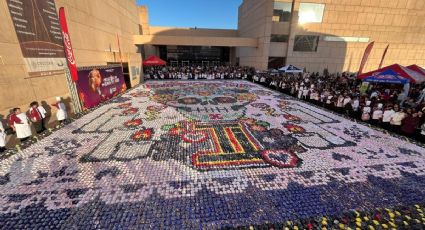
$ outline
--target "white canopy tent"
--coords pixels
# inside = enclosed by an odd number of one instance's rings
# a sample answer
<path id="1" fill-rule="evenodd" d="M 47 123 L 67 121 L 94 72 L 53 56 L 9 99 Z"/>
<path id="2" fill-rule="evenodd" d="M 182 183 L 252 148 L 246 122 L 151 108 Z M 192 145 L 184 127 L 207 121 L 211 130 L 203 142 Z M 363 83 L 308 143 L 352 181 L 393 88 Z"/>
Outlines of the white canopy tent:
<path id="1" fill-rule="evenodd" d="M 285 66 L 279 69 L 279 72 L 292 73 L 302 73 L 303 71 L 303 70 L 299 68 L 292 65 L 289 65 Z"/>

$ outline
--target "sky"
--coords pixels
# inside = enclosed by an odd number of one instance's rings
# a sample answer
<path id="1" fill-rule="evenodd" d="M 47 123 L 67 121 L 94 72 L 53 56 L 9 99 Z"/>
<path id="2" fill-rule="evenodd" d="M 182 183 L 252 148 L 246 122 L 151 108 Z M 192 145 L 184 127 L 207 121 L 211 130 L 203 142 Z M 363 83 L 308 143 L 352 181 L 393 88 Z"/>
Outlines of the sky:
<path id="1" fill-rule="evenodd" d="M 238 8 L 242 1 L 243 0 L 137 0 L 138 5 L 145 5 L 148 7 L 149 19 L 149 24 L 153 26 L 189 27 L 225 29 L 237 29 Z"/>

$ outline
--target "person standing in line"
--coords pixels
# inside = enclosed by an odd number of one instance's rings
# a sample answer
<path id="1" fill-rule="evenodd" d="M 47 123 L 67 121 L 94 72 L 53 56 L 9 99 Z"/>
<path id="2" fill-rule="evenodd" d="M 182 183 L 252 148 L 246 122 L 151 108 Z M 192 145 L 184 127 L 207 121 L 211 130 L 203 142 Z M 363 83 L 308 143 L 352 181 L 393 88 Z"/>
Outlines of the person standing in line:
<path id="1" fill-rule="evenodd" d="M 22 143 L 29 139 L 29 138 L 32 134 L 30 125 L 29 120 L 26 114 L 21 112 L 20 108 L 13 108 L 13 113 L 10 118 L 10 121 L 12 125 L 12 129 L 16 132 L 17 138 L 20 139 L 21 143 Z"/>
<path id="2" fill-rule="evenodd" d="M 379 103 L 376 108 L 375 106 L 372 113 L 372 118 L 371 123 L 376 126 L 380 126 L 381 125 L 381 121 L 383 116 L 383 110 L 382 112 L 383 104 L 381 103 Z"/>
<path id="3" fill-rule="evenodd" d="M 412 113 L 414 114 L 407 114 L 405 118 L 402 120 L 401 131 L 402 133 L 408 137 L 413 138 L 417 127 L 418 127 L 419 123 L 419 118 L 417 113 Z"/>
<path id="4" fill-rule="evenodd" d="M 351 101 L 353 113 L 352 116 L 355 118 L 359 118 L 360 114 L 359 116 L 360 110 L 360 102 L 359 97 L 356 96 L 352 102 Z"/>
<path id="5" fill-rule="evenodd" d="M 61 126 L 67 118 L 67 113 L 65 105 L 62 101 L 61 97 L 56 97 L 56 101 L 58 101 L 54 104 L 51 105 L 55 107 L 56 107 L 58 111 L 57 110 L 56 116 L 58 121 Z"/>
<path id="6" fill-rule="evenodd" d="M 46 126 L 47 122 L 46 120 L 46 116 L 47 112 L 44 107 L 37 102 L 36 101 L 38 111 L 41 113 L 42 119 L 42 131 L 45 131 L 47 129 Z"/>
<path id="7" fill-rule="evenodd" d="M 343 93 L 342 95 L 341 92 L 337 98 L 336 106 L 337 108 L 337 112 L 339 113 L 343 113 L 344 101 L 345 97 L 344 99 Z"/>
<path id="8" fill-rule="evenodd" d="M 383 114 L 382 123 L 382 127 L 387 130 L 390 130 L 390 121 L 392 116 L 395 112 L 392 108 L 392 106 L 387 106 Z"/>
<path id="9" fill-rule="evenodd" d="M 28 116 L 33 124 L 37 134 L 39 134 L 44 131 L 43 128 L 43 124 L 42 122 L 43 118 L 41 113 L 38 109 L 38 103 L 34 101 L 30 104 L 30 108 L 28 112 Z"/>
<path id="10" fill-rule="evenodd" d="M 4 127 L 1 121 L 0 122 L 0 153 L 3 153 L 6 149 L 6 135 Z"/>
<path id="11" fill-rule="evenodd" d="M 370 120 L 371 106 L 371 101 L 366 101 L 366 105 L 363 107 L 361 119 L 362 121 L 367 122 Z"/>
<path id="12" fill-rule="evenodd" d="M 392 131 L 398 134 L 400 133 L 400 129 L 402 122 L 402 121 L 406 116 L 406 114 L 403 109 L 399 109 L 396 107 L 394 108 L 395 112 L 391 117 L 391 118 L 390 122 Z"/>

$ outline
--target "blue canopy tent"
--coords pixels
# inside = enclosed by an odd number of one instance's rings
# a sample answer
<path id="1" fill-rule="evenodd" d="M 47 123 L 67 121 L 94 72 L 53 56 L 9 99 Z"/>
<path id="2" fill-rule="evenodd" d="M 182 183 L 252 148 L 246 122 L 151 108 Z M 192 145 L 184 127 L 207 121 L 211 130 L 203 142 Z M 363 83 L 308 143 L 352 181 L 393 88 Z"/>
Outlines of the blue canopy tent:
<path id="1" fill-rule="evenodd" d="M 369 75 L 370 76 L 365 76 L 361 79 L 365 82 L 380 83 L 400 84 L 404 84 L 409 83 L 409 79 L 402 76 L 401 76 L 394 71 L 390 69 L 387 69 L 387 70 L 380 72 L 375 72 Z"/>
<path id="2" fill-rule="evenodd" d="M 286 66 L 285 66 L 281 68 L 278 70 L 279 72 L 290 73 L 302 73 L 303 71 L 303 70 L 299 68 L 292 65 L 288 65 Z"/>

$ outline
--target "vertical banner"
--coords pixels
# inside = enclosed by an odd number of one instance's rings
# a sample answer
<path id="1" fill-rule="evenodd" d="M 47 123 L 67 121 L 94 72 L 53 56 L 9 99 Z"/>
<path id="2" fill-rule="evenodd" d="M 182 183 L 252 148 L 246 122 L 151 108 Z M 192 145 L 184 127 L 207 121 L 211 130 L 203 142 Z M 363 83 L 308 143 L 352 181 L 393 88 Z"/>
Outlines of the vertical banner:
<path id="1" fill-rule="evenodd" d="M 6 0 L 9 11 L 21 49 L 28 73 L 30 77 L 37 77 L 61 74 L 65 72 L 66 63 L 63 48 L 63 44 L 60 26 L 54 0 Z"/>
<path id="2" fill-rule="evenodd" d="M 80 99 L 83 105 L 83 109 L 91 108 L 96 106 L 100 103 L 108 100 L 116 96 L 127 89 L 124 78 L 123 73 L 119 64 L 114 66 L 87 67 L 79 68 L 78 73 L 78 79 L 76 83 L 79 94 Z"/>
<path id="3" fill-rule="evenodd" d="M 68 28 L 65 14 L 65 10 L 62 6 L 59 10 L 59 17 L 64 46 L 65 53 L 71 76 L 73 81 L 77 81 L 78 79 L 78 75 L 77 68 L 71 42 L 68 30 Z"/>
<path id="4" fill-rule="evenodd" d="M 359 69 L 358 74 L 359 76 L 363 71 L 364 67 L 367 61 L 372 49 L 374 45 L 374 41 L 370 43 L 365 50 Z"/>
<path id="5" fill-rule="evenodd" d="M 379 65 L 379 68 L 377 69 L 381 69 L 385 58 L 387 52 L 389 47 L 389 43 L 384 51 L 381 61 Z"/>

